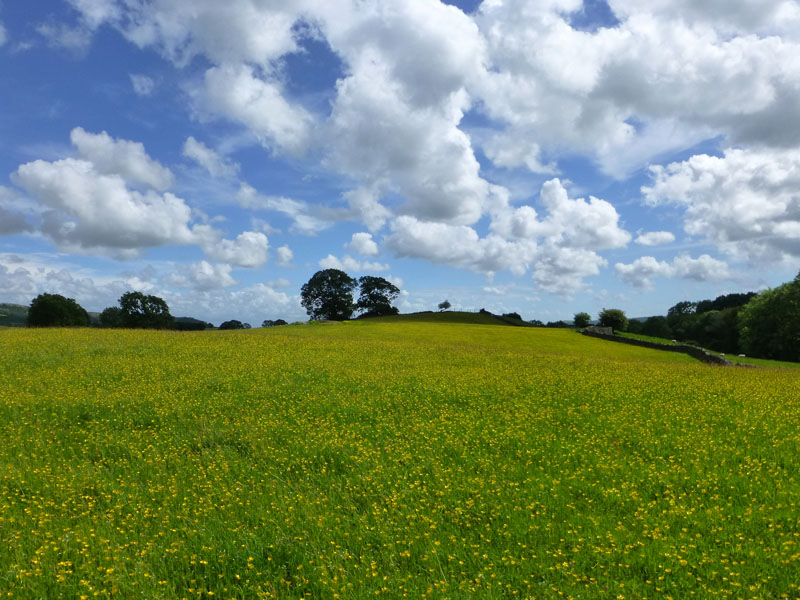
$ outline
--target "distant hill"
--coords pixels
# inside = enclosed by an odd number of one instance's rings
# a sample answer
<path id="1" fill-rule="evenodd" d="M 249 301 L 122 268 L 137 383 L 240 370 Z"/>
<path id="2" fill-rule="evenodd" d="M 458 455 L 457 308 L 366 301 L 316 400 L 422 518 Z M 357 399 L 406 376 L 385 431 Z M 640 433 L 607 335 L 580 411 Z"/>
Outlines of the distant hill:
<path id="1" fill-rule="evenodd" d="M 29 307 L 21 305 L 9 303 L 0 303 L 0 326 L 8 326 L 12 327 L 25 326 Z"/>

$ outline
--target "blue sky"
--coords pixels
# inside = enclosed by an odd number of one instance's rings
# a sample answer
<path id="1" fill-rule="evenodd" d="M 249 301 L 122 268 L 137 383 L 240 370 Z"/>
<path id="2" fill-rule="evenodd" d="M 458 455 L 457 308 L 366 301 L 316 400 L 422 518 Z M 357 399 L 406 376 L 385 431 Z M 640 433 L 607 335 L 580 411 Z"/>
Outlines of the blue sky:
<path id="1" fill-rule="evenodd" d="M 27 303 L 41 291 L 74 297 L 89 310 L 102 310 L 131 288 L 165 297 L 174 313 L 212 320 L 302 319 L 298 290 L 317 269 L 332 267 L 389 278 L 401 287 L 400 311 L 430 310 L 447 298 L 457 309 L 520 313 L 525 319 L 571 319 L 574 313 L 617 306 L 632 316 L 662 314 L 677 301 L 770 287 L 793 278 L 800 266 L 800 11 L 796 0 L 734 0 L 722 6 L 688 0 L 494 0 L 442 3 L 436 0 L 300 0 L 290 3 L 265 0 L 50 0 L 0 4 L 0 289 L 0 301 Z"/>

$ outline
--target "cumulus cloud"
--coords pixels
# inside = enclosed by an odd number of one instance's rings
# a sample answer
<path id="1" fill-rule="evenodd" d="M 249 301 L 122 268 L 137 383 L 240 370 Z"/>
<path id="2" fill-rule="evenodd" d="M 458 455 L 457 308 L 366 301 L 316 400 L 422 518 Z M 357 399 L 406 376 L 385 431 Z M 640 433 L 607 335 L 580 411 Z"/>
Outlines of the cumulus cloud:
<path id="1" fill-rule="evenodd" d="M 652 287 L 652 277 L 674 277 L 693 280 L 701 282 L 710 281 L 719 281 L 730 277 L 728 265 L 706 254 L 693 258 L 688 255 L 684 254 L 675 258 L 672 262 L 660 261 L 651 256 L 644 256 L 637 259 L 632 264 L 617 263 L 614 268 L 618 277 L 630 285 L 635 287 L 647 289 Z"/>
<path id="2" fill-rule="evenodd" d="M 347 245 L 348 248 L 357 253 L 366 256 L 377 256 L 379 253 L 378 247 L 371 234 L 364 232 L 352 234 L 351 240 Z"/>
<path id="3" fill-rule="evenodd" d="M 149 157 L 141 144 L 125 140 L 116 140 L 104 133 L 95 135 L 76 127 L 71 136 L 81 158 L 69 158 L 51 162 L 39 160 L 21 165 L 12 175 L 12 180 L 38 202 L 41 213 L 41 229 L 61 249 L 81 253 L 97 253 L 118 258 L 134 258 L 143 248 L 174 245 L 199 245 L 212 260 L 252 269 L 264 264 L 268 257 L 268 238 L 262 233 L 247 231 L 232 240 L 223 238 L 223 233 L 206 224 L 194 222 L 192 210 L 184 200 L 168 192 L 160 193 L 152 189 L 136 190 L 129 187 L 129 180 L 144 186 L 163 188 L 173 183 L 171 172 Z M 224 274 L 218 267 L 218 280 Z"/>
<path id="4" fill-rule="evenodd" d="M 174 178 L 171 171 L 149 156 L 141 143 L 127 140 L 113 138 L 104 131 L 99 134 L 91 134 L 77 126 L 70 134 L 70 138 L 80 158 L 90 162 L 97 173 L 105 175 L 118 175 L 129 182 L 151 187 L 161 192 L 172 187 Z"/>
<path id="5" fill-rule="evenodd" d="M 221 114 L 248 127 L 260 140 L 266 146 L 296 155 L 302 154 L 307 148 L 310 142 L 313 118 L 304 108 L 285 99 L 278 82 L 266 79 L 257 75 L 253 68 L 246 65 L 224 65 L 210 68 L 205 74 L 205 95 L 206 101 L 212 110 Z"/>
<path id="6" fill-rule="evenodd" d="M 653 231 L 639 234 L 635 240 L 637 244 L 648 246 L 655 246 L 670 243 L 675 241 L 675 236 L 671 232 L 665 231 Z"/>
<path id="7" fill-rule="evenodd" d="M 278 212 L 290 217 L 293 221 L 292 229 L 297 232 L 308 235 L 314 235 L 324 229 L 330 227 L 331 223 L 311 214 L 311 207 L 306 203 L 283 197 L 259 194 L 250 184 L 242 183 L 237 194 L 237 201 L 242 207 L 254 210 L 262 210 Z"/>
<path id="8" fill-rule="evenodd" d="M 224 158 L 201 142 L 190 136 L 185 142 L 182 151 L 183 156 L 191 159 L 204 168 L 212 177 L 235 177 L 239 170 L 239 165 Z"/>
<path id="9" fill-rule="evenodd" d="M 78 252 L 97 250 L 123 257 L 134 257 L 142 247 L 192 243 L 195 237 L 190 227 L 191 210 L 183 200 L 170 193 L 160 194 L 150 190 L 142 192 L 129 189 L 121 176 L 101 173 L 87 160 L 69 158 L 53 162 L 39 160 L 21 165 L 12 176 L 12 180 L 40 202 L 45 210 L 42 216 L 42 229 L 60 248 Z"/>
<path id="10" fill-rule="evenodd" d="M 347 272 L 354 272 L 358 273 L 365 272 L 377 272 L 389 270 L 389 265 L 376 262 L 360 261 L 349 255 L 344 255 L 341 259 L 330 254 L 318 262 L 319 266 L 324 269 L 338 269 Z"/>
<path id="11" fill-rule="evenodd" d="M 277 262 L 278 266 L 285 267 L 290 267 L 294 256 L 293 252 L 288 245 L 283 245 L 285 246 L 277 247 L 276 252 L 278 257 Z"/>
<path id="12" fill-rule="evenodd" d="M 611 204 L 598 198 L 571 199 L 563 185 L 557 178 L 543 184 L 540 196 L 541 203 L 546 210 L 546 216 L 541 218 L 532 206 L 523 206 L 515 209 L 505 205 L 496 206 L 490 233 L 482 239 L 472 227 L 424 221 L 408 216 L 400 216 L 391 223 L 392 232 L 384 240 L 386 247 L 398 256 L 419 258 L 485 273 L 489 275 L 507 269 L 518 276 L 532 269 L 534 281 L 545 291 L 568 295 L 580 289 L 584 277 L 597 274 L 606 262 L 596 251 L 625 246 L 632 236 L 619 226 L 619 216 Z"/>
<path id="13" fill-rule="evenodd" d="M 214 260 L 247 268 L 258 268 L 268 261 L 268 237 L 264 233 L 247 231 L 242 233 L 234 240 L 225 239 L 210 241 L 202 245 L 207 256 Z"/>
<path id="14" fill-rule="evenodd" d="M 800 187 L 800 150 L 769 150 L 727 149 L 722 156 L 696 155 L 685 161 L 651 168 L 652 184 L 642 188 L 645 201 L 653 205 L 674 204 L 684 208 L 684 227 L 687 233 L 705 238 L 736 258 L 784 260 L 800 257 L 800 197 L 797 192 Z"/>
<path id="15" fill-rule="evenodd" d="M 141 74 L 131 74 L 129 75 L 134 92 L 139 96 L 151 96 L 155 88 L 155 81 L 149 76 Z"/>
<path id="16" fill-rule="evenodd" d="M 182 288 L 190 288 L 196 290 L 213 290 L 233 286 L 238 283 L 231 275 L 232 267 L 228 264 L 212 264 L 204 261 L 180 267 L 164 278 L 164 284 Z"/>

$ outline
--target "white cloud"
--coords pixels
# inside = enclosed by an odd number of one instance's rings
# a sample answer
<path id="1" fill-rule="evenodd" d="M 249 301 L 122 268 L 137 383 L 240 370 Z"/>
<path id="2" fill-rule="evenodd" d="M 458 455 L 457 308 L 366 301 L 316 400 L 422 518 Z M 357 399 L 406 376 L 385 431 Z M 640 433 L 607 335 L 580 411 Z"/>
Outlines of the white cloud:
<path id="1" fill-rule="evenodd" d="M 782 145 L 793 144 L 800 131 L 800 111 L 793 100 L 800 89 L 796 2 L 774 2 L 768 9 L 761 3 L 741 0 L 729 11 L 729 3 L 639 2 L 625 0 L 612 3 L 622 19 L 618 26 L 591 32 L 573 30 L 567 21 L 570 10 L 581 7 L 579 2 L 552 3 L 484 2 L 475 18 L 487 40 L 492 69 L 486 72 L 476 91 L 490 115 L 506 124 L 501 137 L 526 143 L 504 147 L 521 148 L 534 145 L 559 151 L 576 151 L 594 156 L 606 170 L 619 178 L 661 153 L 690 146 L 702 139 L 726 134 L 737 140 Z"/>
<path id="2" fill-rule="evenodd" d="M 72 51 L 81 53 L 87 49 L 91 42 L 92 36 L 92 31 L 83 25 L 72 27 L 62 23 L 55 23 L 49 22 L 40 24 L 36 27 L 36 31 L 44 38 L 49 46 L 59 48 L 63 48 Z"/>
<path id="3" fill-rule="evenodd" d="M 73 7 L 81 13 L 82 21 L 91 29 L 95 29 L 105 22 L 118 17 L 119 13 L 115 0 L 67 0 Z"/>
<path id="4" fill-rule="evenodd" d="M 212 177 L 235 177 L 239 170 L 239 165 L 224 158 L 201 142 L 197 141 L 194 137 L 190 136 L 185 142 L 182 151 L 183 156 L 190 158 L 205 169 Z"/>
<path id="5" fill-rule="evenodd" d="M 268 259 L 268 250 L 269 246 L 267 236 L 261 232 L 242 232 L 235 240 L 224 239 L 209 241 L 203 244 L 206 255 L 214 260 L 247 268 L 256 268 L 262 266 Z"/>
<path id="6" fill-rule="evenodd" d="M 533 207 L 524 206 L 513 209 L 501 203 L 495 208 L 490 233 L 482 239 L 472 227 L 423 221 L 409 216 L 400 216 L 391 223 L 392 233 L 385 238 L 385 246 L 399 256 L 418 258 L 489 274 L 507 269 L 519 276 L 531 268 L 536 285 L 547 291 L 568 296 L 581 288 L 583 277 L 598 274 L 605 261 L 596 251 L 625 246 L 632 236 L 619 226 L 619 216 L 611 204 L 598 198 L 570 199 L 566 190 L 557 178 L 543 184 L 540 199 L 547 211 L 547 216 L 541 220 Z"/>
<path id="7" fill-rule="evenodd" d="M 231 275 L 232 266 L 225 264 L 211 264 L 206 261 L 185 265 L 164 278 L 164 284 L 182 288 L 190 288 L 196 290 L 211 290 L 233 286 L 238 283 Z"/>
<path id="8" fill-rule="evenodd" d="M 212 110 L 244 125 L 250 129 L 265 146 L 295 155 L 303 154 L 309 145 L 313 120 L 312 116 L 303 108 L 286 100 L 278 82 L 259 77 L 251 66 L 243 65 L 224 65 L 210 68 L 205 75 L 205 95 L 206 101 Z"/>
<path id="9" fill-rule="evenodd" d="M 155 81 L 149 76 L 141 74 L 131 74 L 129 75 L 134 92 L 139 96 L 151 96 L 155 88 Z"/>
<path id="10" fill-rule="evenodd" d="M 614 268 L 617 276 L 630 285 L 647 289 L 652 287 L 652 277 L 674 277 L 693 280 L 701 282 L 710 281 L 720 281 L 731 277 L 727 264 L 704 254 L 695 259 L 684 254 L 675 257 L 671 263 L 657 260 L 651 256 L 644 256 L 637 259 L 632 264 L 617 263 Z"/>
<path id="11" fill-rule="evenodd" d="M 671 232 L 665 231 L 655 231 L 639 234 L 635 240 L 637 244 L 648 246 L 655 246 L 670 243 L 675 241 L 675 236 Z"/>
<path id="12" fill-rule="evenodd" d="M 6 30 L 2 22 L 0 22 L 0 46 L 4 45 L 8 39 Z"/>
<path id="13" fill-rule="evenodd" d="M 311 209 L 306 203 L 283 197 L 264 195 L 260 194 L 250 185 L 242 183 L 236 198 L 238 202 L 242 207 L 254 210 L 267 210 L 281 213 L 293 219 L 292 229 L 297 232 L 308 235 L 313 235 L 329 227 L 331 223 L 323 220 L 311 214 Z"/>
<path id="14" fill-rule="evenodd" d="M 280 246 L 276 250 L 278 257 L 277 262 L 278 266 L 287 267 L 291 266 L 294 255 L 292 251 L 288 245 Z"/>
<path id="15" fill-rule="evenodd" d="M 389 270 L 389 265 L 376 262 L 360 261 L 349 255 L 344 255 L 341 259 L 330 254 L 318 262 L 319 266 L 324 269 L 338 269 L 347 272 L 354 272 L 358 273 L 365 272 L 377 272 Z"/>
<path id="16" fill-rule="evenodd" d="M 352 234 L 351 240 L 347 245 L 348 248 L 353 251 L 364 256 L 378 256 L 379 252 L 376 242 L 372 239 L 372 235 L 364 232 Z"/>
<path id="17" fill-rule="evenodd" d="M 103 251 L 122 257 L 134 257 L 142 247 L 192 243 L 195 237 L 190 227 L 191 211 L 184 201 L 171 193 L 159 194 L 150 190 L 141 192 L 129 189 L 121 176 L 98 173 L 93 164 L 86 160 L 68 158 L 53 162 L 37 160 L 20 166 L 12 176 L 12 180 L 39 201 L 45 210 L 42 216 L 42 229 L 60 248 L 74 252 Z"/>
<path id="18" fill-rule="evenodd" d="M 800 187 L 800 150 L 767 150 L 727 149 L 722 157 L 696 155 L 683 162 L 651 168 L 652 185 L 642 188 L 645 200 L 654 205 L 669 203 L 685 207 L 684 224 L 686 232 L 709 240 L 734 257 L 755 260 L 787 260 L 800 258 L 800 197 L 797 192 Z"/>
<path id="19" fill-rule="evenodd" d="M 537 255 L 533 265 L 533 281 L 542 289 L 548 292 L 569 297 L 583 288 L 583 279 L 588 276 L 597 275 L 601 267 L 606 265 L 607 261 L 595 252 L 586 249 L 554 246 L 545 246 Z"/>
<path id="20" fill-rule="evenodd" d="M 157 190 L 164 191 L 172 186 L 174 178 L 170 170 L 148 156 L 142 143 L 113 138 L 104 131 L 99 134 L 92 134 L 79 127 L 72 129 L 70 136 L 72 144 L 76 147 L 79 157 L 92 163 L 94 171 L 104 175 L 118 175 L 130 182 L 152 187 Z"/>

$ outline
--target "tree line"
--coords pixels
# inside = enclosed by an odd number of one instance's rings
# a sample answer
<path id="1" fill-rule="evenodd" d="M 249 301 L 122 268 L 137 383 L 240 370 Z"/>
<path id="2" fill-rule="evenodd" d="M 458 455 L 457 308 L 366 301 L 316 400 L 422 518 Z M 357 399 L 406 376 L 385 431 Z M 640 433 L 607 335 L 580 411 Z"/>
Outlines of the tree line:
<path id="1" fill-rule="evenodd" d="M 616 330 L 679 341 L 724 353 L 736 354 L 741 353 L 755 357 L 788 361 L 800 361 L 800 272 L 793 280 L 760 293 L 751 292 L 722 295 L 713 300 L 682 301 L 669 308 L 666 316 L 653 316 L 643 321 L 634 320 L 628 321 L 623 312 L 616 309 L 605 309 L 598 319 L 601 325 L 612 327 Z M 574 320 L 575 327 L 586 327 L 591 317 L 586 313 L 577 313 Z"/>

